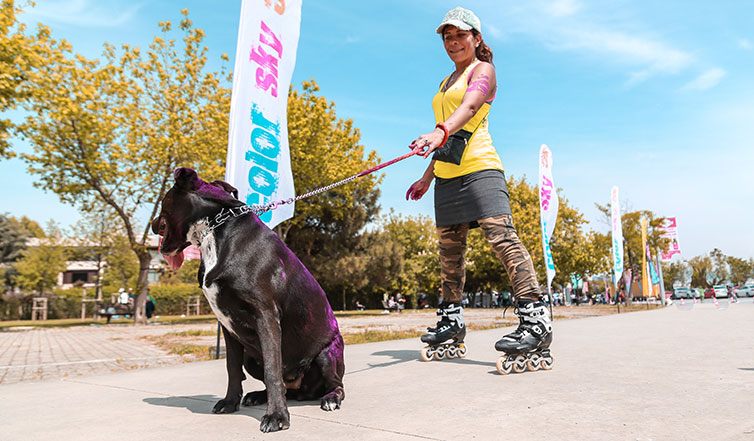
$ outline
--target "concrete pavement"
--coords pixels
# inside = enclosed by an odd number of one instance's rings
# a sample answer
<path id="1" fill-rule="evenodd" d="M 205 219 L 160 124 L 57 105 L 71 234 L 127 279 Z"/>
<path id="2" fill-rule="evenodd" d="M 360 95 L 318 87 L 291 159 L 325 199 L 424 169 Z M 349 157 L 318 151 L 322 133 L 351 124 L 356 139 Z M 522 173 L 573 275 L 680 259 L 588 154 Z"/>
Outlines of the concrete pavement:
<path id="1" fill-rule="evenodd" d="M 750 298 L 722 310 L 707 302 L 687 310 L 674 306 L 659 310 L 555 322 L 555 338 L 552 348 L 555 364 L 552 371 L 500 376 L 494 368 L 498 354 L 491 345 L 505 330 L 474 331 L 467 334 L 468 358 L 425 363 L 419 360 L 420 343 L 416 339 L 346 346 L 346 399 L 341 410 L 329 413 L 320 410 L 316 402 L 290 402 L 291 429 L 271 435 L 257 431 L 265 406 L 248 407 L 233 415 L 211 415 L 212 404 L 225 393 L 226 380 L 224 360 L 194 363 L 58 380 L 0 385 L 0 440 L 104 439 L 143 440 L 329 439 L 400 440 L 418 439 L 627 440 L 754 440 L 754 304 Z M 262 384 L 251 378 L 244 383 L 246 392 L 262 388 Z"/>

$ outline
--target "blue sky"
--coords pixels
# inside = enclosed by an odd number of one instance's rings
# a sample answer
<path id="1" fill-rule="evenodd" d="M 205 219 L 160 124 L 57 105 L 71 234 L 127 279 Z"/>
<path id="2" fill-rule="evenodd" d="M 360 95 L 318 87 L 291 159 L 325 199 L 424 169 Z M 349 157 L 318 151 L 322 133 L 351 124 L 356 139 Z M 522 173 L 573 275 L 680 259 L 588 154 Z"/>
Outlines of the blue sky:
<path id="1" fill-rule="evenodd" d="M 410 140 L 434 127 L 430 101 L 441 79 L 454 69 L 434 31 L 446 11 L 458 5 L 474 10 L 482 21 L 484 39 L 494 52 L 499 91 L 491 113 L 490 130 L 508 174 L 536 182 L 539 145 L 548 144 L 554 155 L 554 181 L 568 200 L 584 214 L 595 230 L 608 230 L 593 203 L 608 203 L 611 186 L 618 185 L 624 205 L 631 210 L 649 209 L 662 216 L 678 217 L 679 240 L 685 259 L 719 248 L 728 255 L 754 258 L 754 27 L 754 3 L 741 0 L 710 3 L 696 0 L 643 1 L 603 0 L 394 1 L 362 2 L 331 0 L 303 0 L 302 21 L 294 84 L 313 77 L 319 84 L 323 95 L 336 103 L 339 118 L 352 118 L 362 134 L 362 143 L 386 161 L 404 153 Z M 24 21 L 47 23 L 56 37 L 68 39 L 77 51 L 92 57 L 100 54 L 103 42 L 146 46 L 157 32 L 160 20 L 179 21 L 181 8 L 188 8 L 195 25 L 205 30 L 215 69 L 221 53 L 235 54 L 240 1 L 207 2 L 199 1 L 36 0 L 37 6 L 25 14 Z M 0 211 L 44 222 L 52 218 L 66 226 L 79 218 L 74 208 L 60 204 L 55 196 L 34 188 L 21 160 L 0 161 L 0 181 L 7 190 Z M 427 167 L 421 159 L 412 158 L 387 168 L 380 202 L 384 213 L 391 208 L 408 215 L 433 214 L 431 193 L 420 201 L 404 201 L 405 190 Z M 28 148 L 19 142 L 18 151 Z"/>

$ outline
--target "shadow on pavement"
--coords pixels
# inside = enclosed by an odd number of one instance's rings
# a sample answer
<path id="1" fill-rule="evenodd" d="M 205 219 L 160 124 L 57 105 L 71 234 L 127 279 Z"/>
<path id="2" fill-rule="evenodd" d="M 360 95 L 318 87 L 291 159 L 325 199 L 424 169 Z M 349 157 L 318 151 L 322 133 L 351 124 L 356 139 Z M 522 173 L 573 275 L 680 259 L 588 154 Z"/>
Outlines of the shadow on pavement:
<path id="1" fill-rule="evenodd" d="M 346 372 L 346 375 L 357 373 L 377 368 L 384 367 L 406 362 L 413 361 L 419 359 L 419 352 L 415 350 L 389 350 L 385 351 L 381 351 L 373 353 L 370 355 L 385 356 L 391 357 L 395 360 L 374 364 L 369 363 L 368 367 L 350 372 Z"/>
<path id="2" fill-rule="evenodd" d="M 152 405 L 172 407 L 185 408 L 189 410 L 193 413 L 202 414 L 211 414 L 213 406 L 220 398 L 213 395 L 196 395 L 194 396 L 182 396 L 156 397 L 144 398 L 143 401 Z"/>
<path id="3" fill-rule="evenodd" d="M 390 366 L 401 363 L 413 361 L 420 361 L 421 359 L 420 351 L 416 350 L 389 350 L 371 353 L 371 355 L 378 356 L 388 356 L 394 359 L 383 363 L 369 364 L 368 367 L 346 373 L 346 375 L 353 374 L 377 368 Z M 495 362 L 488 362 L 475 360 L 467 358 L 462 359 L 458 358 L 452 359 L 445 359 L 438 361 L 431 361 L 431 363 L 451 363 L 475 365 L 494 367 L 496 366 Z M 498 373 L 495 369 L 494 373 Z"/>

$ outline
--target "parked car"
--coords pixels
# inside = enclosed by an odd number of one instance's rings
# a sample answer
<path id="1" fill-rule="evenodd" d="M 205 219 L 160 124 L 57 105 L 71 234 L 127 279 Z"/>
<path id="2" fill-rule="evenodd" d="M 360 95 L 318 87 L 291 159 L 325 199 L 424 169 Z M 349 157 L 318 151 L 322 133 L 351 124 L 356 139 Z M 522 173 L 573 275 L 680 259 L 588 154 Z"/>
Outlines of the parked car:
<path id="1" fill-rule="evenodd" d="M 674 291 L 671 297 L 673 299 L 687 298 L 691 298 L 694 296 L 694 292 L 689 288 L 685 287 L 677 287 L 679 288 L 674 288 Z"/>
<path id="2" fill-rule="evenodd" d="M 703 294 L 705 299 L 714 297 L 715 296 L 715 292 L 713 288 L 706 288 Z"/>
<path id="3" fill-rule="evenodd" d="M 740 297 L 754 297 L 754 285 L 744 285 L 746 286 L 742 286 L 737 289 L 737 296 Z"/>
<path id="4" fill-rule="evenodd" d="M 716 298 L 727 298 L 728 296 L 728 289 L 726 285 L 714 285 L 713 288 L 715 295 Z"/>

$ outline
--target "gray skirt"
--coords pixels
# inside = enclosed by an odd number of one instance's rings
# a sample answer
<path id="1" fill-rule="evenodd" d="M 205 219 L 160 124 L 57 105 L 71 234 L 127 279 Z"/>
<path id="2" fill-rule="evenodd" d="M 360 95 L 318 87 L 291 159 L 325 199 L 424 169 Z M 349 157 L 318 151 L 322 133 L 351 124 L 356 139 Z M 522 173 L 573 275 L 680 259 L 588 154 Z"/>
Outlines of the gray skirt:
<path id="1" fill-rule="evenodd" d="M 434 198 L 436 225 L 442 227 L 465 223 L 470 223 L 472 228 L 479 226 L 477 220 L 511 213 L 510 202 L 504 173 L 500 170 L 491 169 L 474 172 L 467 175 L 449 179 L 436 178 L 434 190 Z"/>

